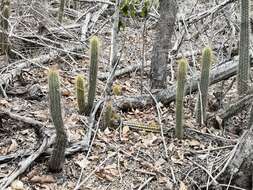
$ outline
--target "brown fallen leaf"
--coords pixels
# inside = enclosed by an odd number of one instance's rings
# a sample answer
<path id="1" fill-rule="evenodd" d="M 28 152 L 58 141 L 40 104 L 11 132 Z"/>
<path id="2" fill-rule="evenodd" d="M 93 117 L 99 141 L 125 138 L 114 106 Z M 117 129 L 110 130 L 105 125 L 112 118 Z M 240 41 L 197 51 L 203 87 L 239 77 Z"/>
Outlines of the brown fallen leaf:
<path id="1" fill-rule="evenodd" d="M 19 180 L 16 180 L 12 182 L 11 185 L 11 190 L 25 190 L 24 187 L 24 186 L 23 182 Z"/>
<path id="2" fill-rule="evenodd" d="M 82 168 L 86 168 L 90 162 L 90 161 L 85 158 L 84 158 L 80 161 L 79 161 L 74 162 Z"/>
<path id="3" fill-rule="evenodd" d="M 188 189 L 186 185 L 181 181 L 180 182 L 180 186 L 179 190 L 187 190 Z"/>
<path id="4" fill-rule="evenodd" d="M 35 176 L 30 179 L 31 182 L 36 183 L 44 184 L 45 183 L 54 183 L 55 182 L 55 178 L 54 180 L 53 176 L 49 175 L 43 175 L 41 176 Z"/>
<path id="5" fill-rule="evenodd" d="M 102 168 L 96 172 L 96 176 L 100 178 L 105 179 L 109 181 L 113 181 L 115 177 L 116 177 L 120 174 L 118 172 L 117 165 L 115 164 L 111 164 L 113 165 L 108 165 L 103 168 Z"/>
<path id="6" fill-rule="evenodd" d="M 146 137 L 143 137 L 142 141 L 144 146 L 147 147 L 153 144 L 155 140 L 156 142 L 157 138 L 158 137 L 153 134 L 153 133 L 149 133 Z"/>
<path id="7" fill-rule="evenodd" d="M 11 152 L 15 151 L 16 149 L 17 151 L 18 143 L 15 141 L 17 140 L 11 139 L 11 144 L 8 149 L 8 153 Z"/>

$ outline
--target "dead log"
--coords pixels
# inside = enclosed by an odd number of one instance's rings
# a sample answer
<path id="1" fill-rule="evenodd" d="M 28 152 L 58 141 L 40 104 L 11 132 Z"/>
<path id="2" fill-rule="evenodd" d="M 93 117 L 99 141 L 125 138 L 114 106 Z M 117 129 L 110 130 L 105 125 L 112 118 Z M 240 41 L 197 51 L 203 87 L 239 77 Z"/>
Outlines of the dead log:
<path id="1" fill-rule="evenodd" d="M 5 88 L 11 83 L 13 79 L 21 73 L 23 69 L 28 68 L 32 65 L 42 66 L 44 64 L 54 60 L 59 56 L 61 56 L 69 53 L 78 51 L 83 49 L 85 47 L 81 46 L 77 46 L 60 52 L 56 51 L 52 51 L 49 53 L 45 55 L 42 55 L 36 58 L 32 59 L 27 59 L 19 61 L 12 63 L 12 65 L 16 66 L 12 69 L 9 69 L 8 72 L 4 73 L 0 75 L 0 87 L 5 87 Z M 1 95 L 1 90 L 0 93 Z"/>
<path id="2" fill-rule="evenodd" d="M 220 128 L 224 126 L 224 124 L 228 119 L 237 114 L 246 108 L 250 108 L 249 107 L 252 103 L 253 98 L 253 94 L 252 93 L 243 97 L 239 97 L 241 98 L 236 102 L 230 105 L 227 109 L 223 110 L 223 109 L 220 110 L 216 113 L 210 114 L 208 117 L 207 122 L 210 122 L 219 126 L 217 127 Z"/>
<path id="3" fill-rule="evenodd" d="M 119 70 L 116 70 L 114 76 L 115 77 L 120 77 L 120 76 L 128 74 L 134 71 L 139 71 L 141 68 L 141 64 L 136 64 L 134 65 L 130 65 L 126 67 Z M 110 75 L 110 72 L 105 72 L 107 73 L 99 73 L 98 79 L 102 80 L 106 80 Z"/>
<path id="4" fill-rule="evenodd" d="M 217 65 L 211 70 L 210 75 L 210 83 L 211 85 L 221 81 L 229 78 L 235 75 L 237 71 L 238 61 L 238 56 L 236 56 L 233 60 L 221 63 Z M 148 95 L 143 95 L 143 96 L 121 97 L 118 98 L 115 102 L 115 106 L 119 109 L 124 110 L 128 110 L 132 108 L 142 108 L 146 106 L 152 105 L 154 103 L 152 97 Z M 158 102 L 160 102 L 164 104 L 168 104 L 173 101 L 175 100 L 176 94 L 176 84 L 173 84 L 173 85 L 166 89 L 160 91 L 154 94 L 154 96 Z M 189 94 L 197 90 L 197 86 L 200 78 L 200 74 L 198 71 L 195 75 L 188 78 L 186 85 L 186 94 Z M 252 67 L 253 65 L 253 59 L 251 57 L 250 63 Z"/>

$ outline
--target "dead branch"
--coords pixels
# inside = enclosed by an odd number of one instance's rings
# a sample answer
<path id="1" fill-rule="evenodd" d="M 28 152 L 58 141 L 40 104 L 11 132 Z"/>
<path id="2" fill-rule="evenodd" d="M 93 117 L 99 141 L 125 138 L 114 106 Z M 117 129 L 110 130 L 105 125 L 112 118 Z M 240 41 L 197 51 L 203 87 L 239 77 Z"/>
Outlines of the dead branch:
<path id="1" fill-rule="evenodd" d="M 209 116 L 208 119 L 209 120 L 216 120 L 218 119 L 222 121 L 221 123 L 217 121 L 219 123 L 222 125 L 230 118 L 241 111 L 242 110 L 249 106 L 252 103 L 253 95 L 252 93 L 241 98 L 236 102 L 230 105 L 228 109 L 218 111 L 218 113 L 215 113 Z"/>
<path id="2" fill-rule="evenodd" d="M 211 70 L 210 75 L 210 83 L 211 85 L 221 81 L 229 78 L 235 75 L 237 70 L 238 60 L 238 56 L 236 56 L 234 60 L 221 63 L 217 65 Z M 154 104 L 152 97 L 148 95 L 143 95 L 143 96 L 121 97 L 118 98 L 114 103 L 117 108 L 123 110 L 128 110 L 131 108 L 141 108 Z M 164 104 L 168 104 L 173 101 L 175 100 L 176 94 L 176 84 L 173 84 L 173 85 L 166 89 L 162 90 L 155 94 L 154 95 L 158 102 L 160 102 Z M 188 79 L 186 85 L 186 94 L 189 94 L 197 90 L 197 86 L 199 81 L 199 75 L 200 77 L 199 71 L 198 73 Z M 251 57 L 251 66 L 253 66 L 253 60 Z"/>

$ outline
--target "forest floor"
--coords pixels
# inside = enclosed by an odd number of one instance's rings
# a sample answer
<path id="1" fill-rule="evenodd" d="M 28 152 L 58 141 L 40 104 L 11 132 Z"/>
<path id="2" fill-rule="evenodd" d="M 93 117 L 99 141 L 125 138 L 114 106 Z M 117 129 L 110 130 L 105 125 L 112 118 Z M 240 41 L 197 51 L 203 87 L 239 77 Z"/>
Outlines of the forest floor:
<path id="1" fill-rule="evenodd" d="M 161 127 L 158 120 L 161 120 L 163 129 L 170 132 L 163 134 L 146 130 L 136 130 L 126 124 L 115 129 L 100 130 L 100 122 L 95 125 L 98 129 L 89 151 L 79 151 L 67 156 L 63 171 L 57 174 L 50 173 L 47 168 L 48 154 L 42 154 L 22 173 L 11 184 L 7 189 L 74 189 L 80 180 L 82 184 L 81 189 L 178 189 L 182 190 L 191 189 L 215 189 L 216 177 L 225 165 L 233 149 L 243 130 L 247 125 L 248 107 L 238 115 L 233 116 L 225 126 L 209 124 L 200 127 L 196 122 L 194 116 L 196 92 L 186 96 L 184 104 L 185 114 L 185 125 L 188 129 L 183 140 L 179 140 L 174 137 L 173 129 L 175 125 L 175 102 L 165 105 L 159 102 L 161 117 L 157 113 L 157 109 L 155 105 L 139 109 L 130 109 L 126 112 L 117 111 L 121 116 L 122 121 L 147 127 Z M 82 141 L 86 134 L 89 123 L 89 118 L 79 115 L 76 103 L 74 86 L 75 76 L 82 73 L 88 80 L 89 61 L 88 42 L 89 37 L 95 34 L 99 36 L 102 42 L 98 76 L 110 72 L 109 63 L 113 6 L 101 3 L 83 2 L 79 11 L 67 8 L 62 28 L 59 28 L 55 16 L 57 4 L 53 1 L 48 2 L 48 7 L 44 7 L 41 1 L 27 1 L 13 1 L 10 21 L 11 31 L 10 38 L 15 55 L 7 66 L 4 56 L 0 65 L 0 77 L 9 72 L 16 69 L 20 60 L 30 60 L 53 51 L 63 52 L 69 48 L 81 45 L 79 41 L 81 34 L 80 24 L 84 22 L 87 12 L 92 14 L 87 33 L 87 37 L 84 51 L 68 52 L 42 64 L 31 63 L 30 67 L 23 68 L 21 74 L 13 79 L 5 90 L 7 97 L 0 99 L 0 110 L 7 110 L 20 116 L 28 117 L 45 124 L 47 129 L 52 131 L 54 127 L 50 119 L 48 101 L 47 69 L 56 64 L 60 71 L 62 95 L 62 107 L 64 114 L 64 122 L 70 144 Z M 239 24 L 238 3 L 232 1 L 220 10 L 212 9 L 224 1 L 194 1 L 178 1 L 179 8 L 178 19 L 176 26 L 176 34 L 173 38 L 173 50 L 170 54 L 171 61 L 168 67 L 168 87 L 176 82 L 177 60 L 181 57 L 186 57 L 190 65 L 189 77 L 199 68 L 201 50 L 206 46 L 212 47 L 214 51 L 214 66 L 219 63 L 234 59 L 238 53 L 238 40 Z M 0 122 L 0 189 L 29 155 L 33 154 L 41 146 L 42 140 L 37 137 L 34 128 L 19 120 L 15 120 L 11 117 L 3 117 Z M 149 89 L 149 73 L 152 51 L 152 40 L 157 19 L 151 17 L 147 19 L 145 39 L 143 40 L 143 20 L 130 18 L 125 19 L 126 27 L 120 33 L 120 49 L 122 53 L 118 69 L 141 64 L 143 56 L 142 51 L 142 45 L 145 40 L 145 66 L 143 84 Z M 237 100 L 235 76 L 229 79 L 212 85 L 209 90 L 209 112 L 215 114 L 220 109 L 224 109 Z M 114 84 L 120 85 L 122 89 L 122 97 L 141 95 L 141 78 L 140 73 L 138 69 L 116 78 Z M 105 80 L 98 80 L 96 100 L 104 99 Z M 225 94 L 220 102 L 216 96 L 217 92 Z M 221 187 L 230 189 L 229 184 L 219 183 Z M 189 18 L 196 18 L 197 20 L 189 24 Z M 117 101 L 118 96 L 112 96 L 113 101 Z M 42 34 L 37 31 L 42 28 L 45 30 Z M 209 13 L 202 18 L 201 13 Z M 8 155 L 12 159 L 5 159 Z M 153 9 L 152 14 L 157 15 Z M 104 11 L 99 13 L 103 7 Z"/>

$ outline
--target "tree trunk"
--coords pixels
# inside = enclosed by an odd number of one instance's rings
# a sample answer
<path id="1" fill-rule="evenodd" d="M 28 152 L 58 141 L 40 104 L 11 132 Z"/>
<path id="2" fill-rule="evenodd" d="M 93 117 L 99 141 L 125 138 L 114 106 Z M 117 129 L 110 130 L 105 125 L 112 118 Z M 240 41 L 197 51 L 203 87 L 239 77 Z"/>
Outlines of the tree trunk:
<path id="1" fill-rule="evenodd" d="M 175 22 L 177 10 L 176 1 L 174 0 L 160 0 L 160 5 L 159 9 L 160 17 L 159 19 L 157 33 L 156 31 L 154 42 L 152 55 L 151 66 L 150 78 L 151 84 L 151 89 L 162 89 L 166 88 L 167 78 L 167 70 L 168 52 L 172 45 L 171 44 L 171 40 L 174 29 Z"/>
<path id="2" fill-rule="evenodd" d="M 253 155 L 253 136 L 252 125 L 251 128 L 242 135 L 238 144 L 235 148 L 236 148 L 233 156 L 227 167 L 224 172 L 219 181 L 223 182 L 224 183 L 228 183 L 231 179 L 231 185 L 233 185 L 244 189 L 251 190 L 252 188 L 252 171 L 253 167 L 252 163 Z"/>

